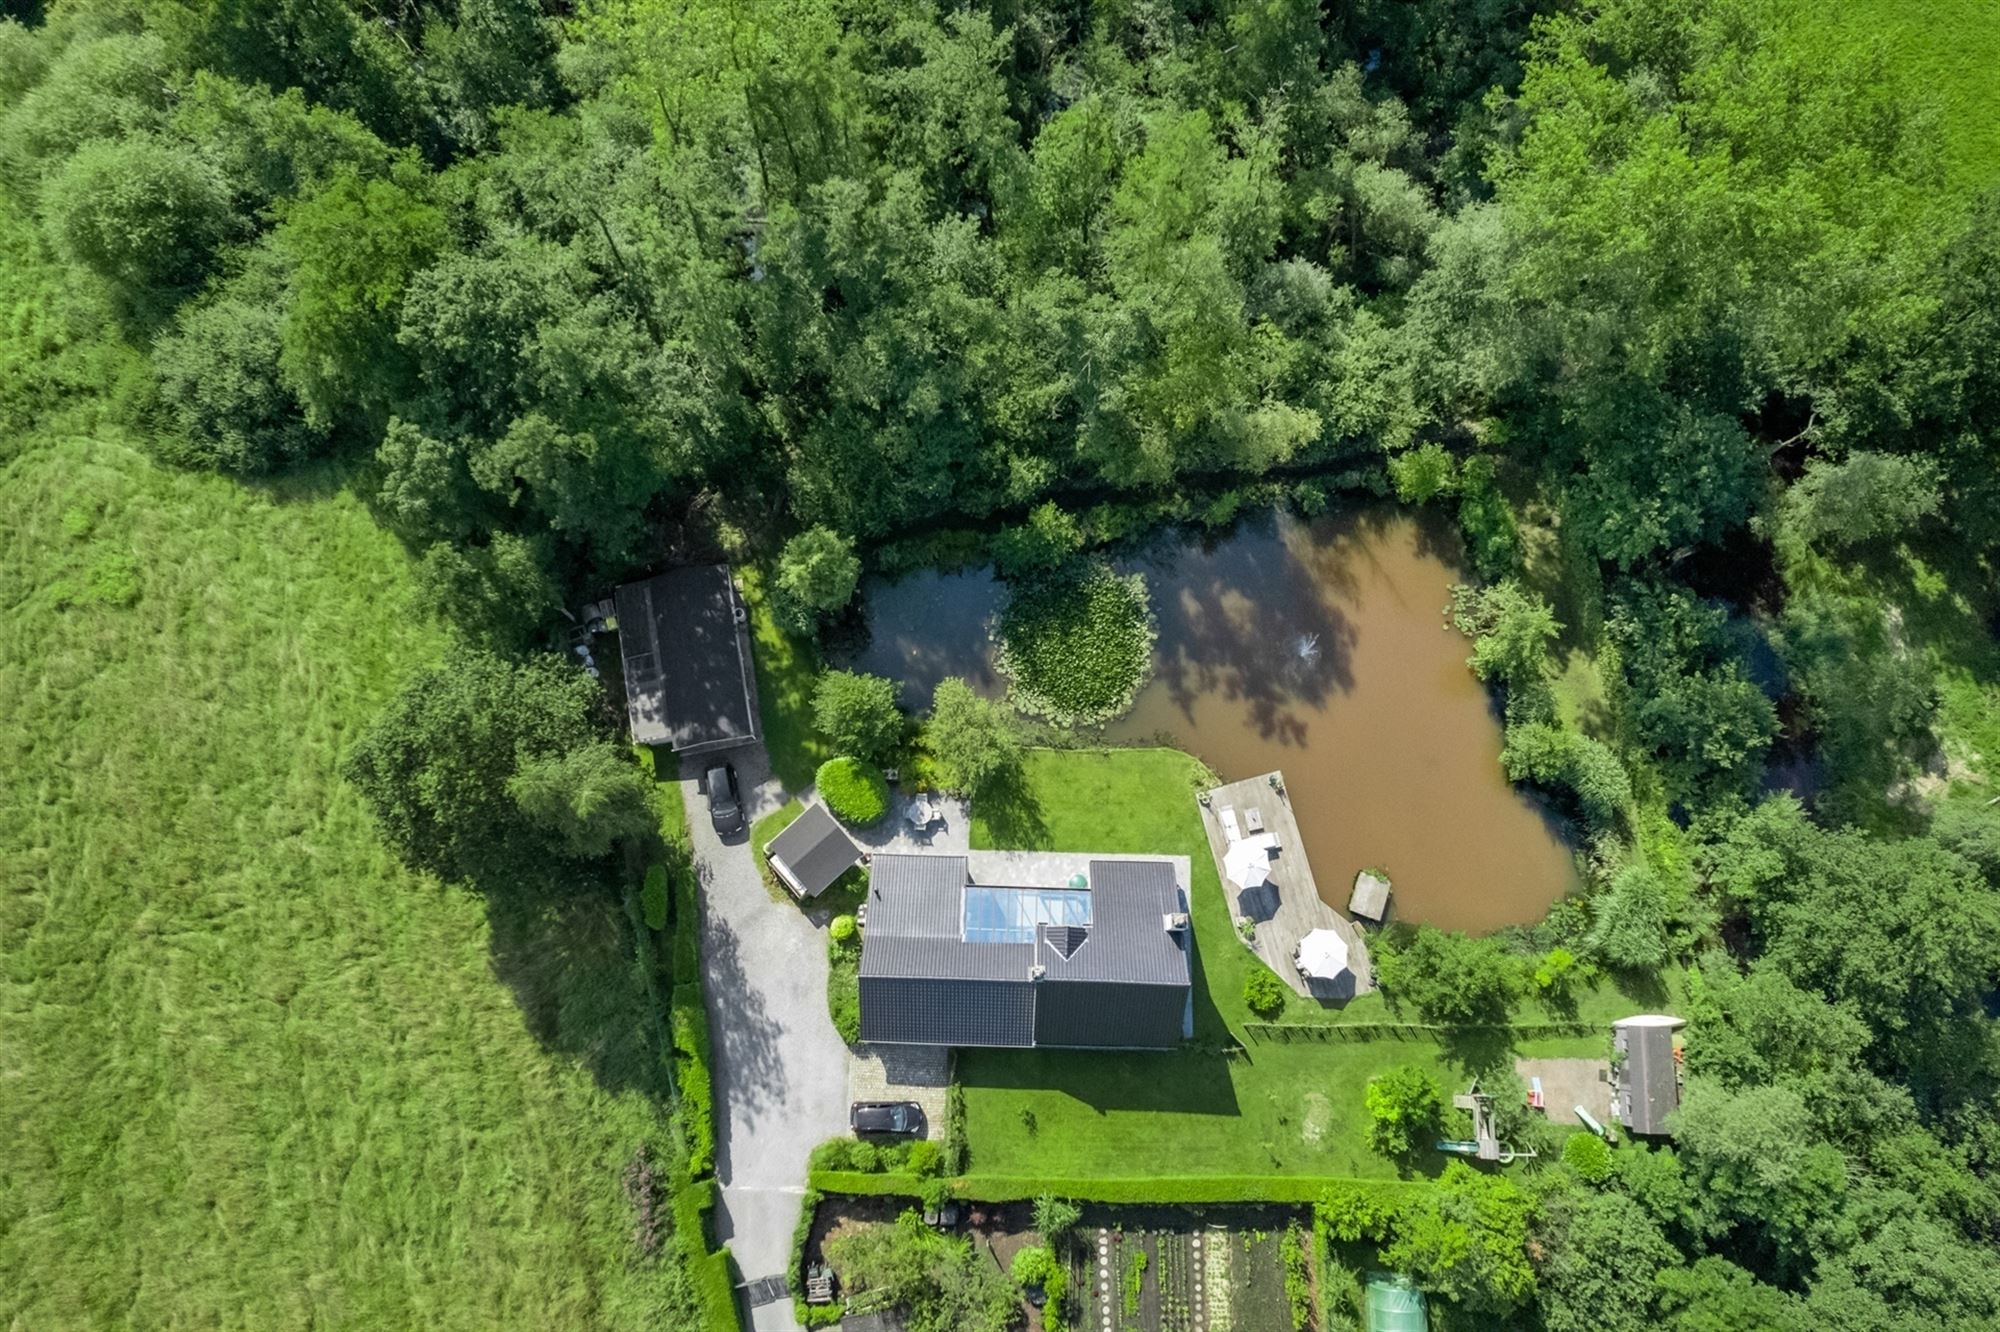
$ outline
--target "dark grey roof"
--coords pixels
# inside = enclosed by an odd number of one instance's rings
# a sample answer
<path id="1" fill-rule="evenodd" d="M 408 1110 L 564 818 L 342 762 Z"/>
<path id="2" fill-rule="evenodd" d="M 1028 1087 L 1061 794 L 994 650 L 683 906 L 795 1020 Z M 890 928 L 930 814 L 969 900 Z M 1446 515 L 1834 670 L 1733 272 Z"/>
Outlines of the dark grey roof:
<path id="1" fill-rule="evenodd" d="M 1168 1047 L 1183 1039 L 1190 982 L 1187 930 L 1167 930 L 1168 918 L 1187 909 L 1171 865 L 1163 861 L 1093 860 L 1089 867 L 1090 924 L 1040 924 L 1022 941 L 968 942 L 964 936 L 965 889 L 1023 888 L 1017 885 L 970 885 L 964 856 L 880 853 L 873 858 L 860 976 L 862 1040 L 960 1046 L 1062 1045 L 1107 1048 Z"/>
<path id="2" fill-rule="evenodd" d="M 729 568 L 725 564 L 679 568 L 617 589 L 616 604 L 628 715 L 633 742 L 691 753 L 754 742 L 759 735 L 755 680 L 748 634 Z"/>
<path id="3" fill-rule="evenodd" d="M 1621 1122 L 1636 1134 L 1667 1135 L 1666 1117 L 1679 1106 L 1680 1094 L 1678 1073 L 1673 1054 L 1673 1028 L 1665 1023 L 1624 1021 L 1614 1024 L 1614 1046 L 1625 1055 L 1619 1073 L 1616 1112 Z"/>
<path id="4" fill-rule="evenodd" d="M 766 857 L 781 861 L 795 882 L 794 887 L 805 898 L 817 897 L 852 867 L 862 861 L 863 853 L 822 804 L 811 804 L 790 824 L 771 839 L 766 848 Z"/>
<path id="5" fill-rule="evenodd" d="M 1024 1047 L 1035 1045 L 1037 987 L 1025 979 L 1001 980 L 867 976 L 860 977 L 861 1041 L 871 1043 L 900 1043 L 949 1046 Z"/>

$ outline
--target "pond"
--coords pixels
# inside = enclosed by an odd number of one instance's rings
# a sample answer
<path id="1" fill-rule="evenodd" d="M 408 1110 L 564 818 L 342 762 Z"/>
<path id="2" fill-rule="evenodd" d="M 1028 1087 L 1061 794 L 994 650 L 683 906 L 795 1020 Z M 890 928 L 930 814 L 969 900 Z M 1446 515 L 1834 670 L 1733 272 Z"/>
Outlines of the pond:
<path id="1" fill-rule="evenodd" d="M 1469 643 L 1443 620 L 1449 586 L 1460 578 L 1452 534 L 1394 510 L 1365 510 L 1303 521 L 1275 511 L 1247 519 L 1216 540 L 1165 539 L 1120 566 L 1145 572 L 1159 623 L 1155 674 L 1128 713 L 1103 732 L 1112 743 L 1160 740 L 1195 753 L 1229 782 L 1282 768 L 1320 890 L 1341 910 L 1355 875 L 1365 867 L 1386 870 L 1395 885 L 1391 917 L 1478 932 L 1535 920 L 1576 881 L 1573 859 L 1545 814 L 1506 782 L 1499 766 L 1500 726 L 1486 691 L 1465 666 Z M 845 664 L 904 680 L 910 706 L 925 707 L 937 680 L 956 674 L 995 696 L 1005 687 L 993 668 L 988 626 L 1005 590 L 984 570 L 960 574 L 928 572 L 864 589 L 868 640 Z"/>

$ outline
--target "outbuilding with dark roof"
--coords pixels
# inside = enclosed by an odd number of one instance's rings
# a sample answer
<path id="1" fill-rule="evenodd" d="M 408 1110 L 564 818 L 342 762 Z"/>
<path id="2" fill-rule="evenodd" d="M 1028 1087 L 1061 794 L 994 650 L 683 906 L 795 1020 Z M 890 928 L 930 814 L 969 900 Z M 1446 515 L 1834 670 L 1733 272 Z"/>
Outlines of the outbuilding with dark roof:
<path id="1" fill-rule="evenodd" d="M 796 897 L 807 900 L 820 896 L 849 869 L 863 861 L 864 854 L 821 803 L 814 803 L 769 841 L 765 853 L 774 873 Z"/>
<path id="2" fill-rule="evenodd" d="M 1619 1121 L 1635 1135 L 1660 1136 L 1669 1134 L 1666 1119 L 1680 1104 L 1679 1064 L 1674 1050 L 1674 1032 L 1686 1024 L 1683 1019 L 1667 1015 L 1647 1014 L 1625 1018 L 1613 1024 L 1613 1109 Z"/>
<path id="3" fill-rule="evenodd" d="M 882 853 L 873 857 L 860 974 L 861 1035 L 863 1042 L 985 1047 L 1170 1048 L 1188 1037 L 1191 1020 L 1188 916 L 1172 861 L 1155 859 L 1094 858 L 1072 878 L 1052 884 L 976 882 L 963 855 Z"/>
<path id="4" fill-rule="evenodd" d="M 618 588 L 615 599 L 628 715 L 633 742 L 687 754 L 723 749 L 755 742 L 760 736 L 754 669 L 745 611 L 727 565 L 701 565 L 676 569 Z"/>

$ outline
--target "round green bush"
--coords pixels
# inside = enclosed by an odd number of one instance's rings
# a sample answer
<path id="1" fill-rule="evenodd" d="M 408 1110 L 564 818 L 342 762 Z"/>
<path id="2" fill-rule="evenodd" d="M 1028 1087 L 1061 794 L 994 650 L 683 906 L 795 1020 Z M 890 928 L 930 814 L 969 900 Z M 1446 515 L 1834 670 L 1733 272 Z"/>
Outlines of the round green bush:
<path id="1" fill-rule="evenodd" d="M 1150 672 L 1155 631 L 1143 577 L 1118 575 L 1105 564 L 1090 564 L 1015 587 L 998 619 L 998 665 L 1011 681 L 1013 702 L 1023 711 L 1065 725 L 1094 724 L 1126 712 Z"/>
<path id="2" fill-rule="evenodd" d="M 1059 1266 L 1052 1252 L 1045 1246 L 1035 1246 L 1020 1250 L 1012 1261 L 1011 1272 L 1016 1283 L 1024 1287 L 1044 1284 Z"/>
<path id="3" fill-rule="evenodd" d="M 829 924 L 829 935 L 832 941 L 838 944 L 848 942 L 854 938 L 858 929 L 856 918 L 850 914 L 842 914 L 834 917 Z"/>
<path id="4" fill-rule="evenodd" d="M 1251 1011 L 1261 1018 L 1274 1018 L 1285 1006 L 1287 989 L 1283 982 L 1268 968 L 1259 965 L 1254 967 L 1245 980 L 1244 999 Z"/>
<path id="5" fill-rule="evenodd" d="M 1580 1178 L 1593 1183 L 1601 1182 L 1610 1175 L 1612 1167 L 1610 1150 L 1604 1141 L 1594 1133 L 1583 1132 L 1573 1134 L 1565 1140 L 1561 1158 Z"/>
<path id="6" fill-rule="evenodd" d="M 872 825 L 883 817 L 888 807 L 888 790 L 886 781 L 879 769 L 857 758 L 837 757 L 821 765 L 816 776 L 817 789 L 827 808 L 842 821 L 857 827 Z"/>

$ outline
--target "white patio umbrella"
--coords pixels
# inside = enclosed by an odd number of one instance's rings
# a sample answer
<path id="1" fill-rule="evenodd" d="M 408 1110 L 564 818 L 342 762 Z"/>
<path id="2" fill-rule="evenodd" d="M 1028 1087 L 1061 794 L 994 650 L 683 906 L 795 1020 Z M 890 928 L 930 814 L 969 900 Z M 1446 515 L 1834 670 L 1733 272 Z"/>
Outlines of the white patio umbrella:
<path id="1" fill-rule="evenodd" d="M 1310 932 L 1300 941 L 1296 958 L 1298 968 L 1306 977 L 1333 981 L 1349 970 L 1349 951 L 1347 941 L 1334 929 L 1320 928 Z"/>
<path id="2" fill-rule="evenodd" d="M 1247 890 L 1263 885 L 1270 878 L 1270 850 L 1259 837 L 1231 842 L 1224 856 L 1224 869 L 1226 877 L 1241 889 Z"/>

